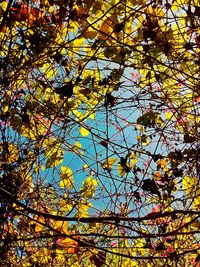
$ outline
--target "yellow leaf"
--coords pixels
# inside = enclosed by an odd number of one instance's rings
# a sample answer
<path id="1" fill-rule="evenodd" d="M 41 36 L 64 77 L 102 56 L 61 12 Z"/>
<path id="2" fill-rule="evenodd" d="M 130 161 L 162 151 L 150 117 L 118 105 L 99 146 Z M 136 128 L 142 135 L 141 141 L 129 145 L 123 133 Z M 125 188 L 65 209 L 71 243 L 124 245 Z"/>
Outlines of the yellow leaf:
<path id="1" fill-rule="evenodd" d="M 169 112 L 165 113 L 165 115 L 166 119 L 171 120 L 173 116 L 173 113 L 172 112 Z"/>
<path id="2" fill-rule="evenodd" d="M 59 247 L 55 249 L 56 259 L 57 259 L 61 262 L 65 262 L 66 260 L 65 253 L 63 249 L 60 249 Z"/>
<path id="3" fill-rule="evenodd" d="M 80 38 L 76 38 L 73 43 L 73 46 L 74 52 L 78 52 L 81 47 L 82 49 L 83 45 L 83 44 L 85 40 L 86 39 L 82 37 Z"/>
<path id="4" fill-rule="evenodd" d="M 8 4 L 8 2 L 7 1 L 3 1 L 1 5 L 2 10 L 5 11 L 6 11 Z"/>
<path id="5" fill-rule="evenodd" d="M 200 190 L 198 190 L 198 194 L 199 194 L 198 196 L 194 198 L 193 203 L 192 202 L 193 207 L 199 209 L 200 208 Z"/>
<path id="6" fill-rule="evenodd" d="M 81 149 L 82 147 L 81 143 L 78 141 L 76 141 L 73 147 L 74 150 L 77 151 Z"/>
<path id="7" fill-rule="evenodd" d="M 185 189 L 186 194 L 188 194 L 192 193 L 193 190 L 195 190 L 195 188 L 198 183 L 198 181 L 196 177 L 184 176 L 182 180 L 182 184 L 184 191 Z"/>
<path id="8" fill-rule="evenodd" d="M 72 188 L 73 187 L 73 183 L 74 183 L 73 177 L 70 178 L 72 179 L 64 179 L 60 181 L 60 187 L 62 188 L 67 187 L 68 188 Z"/>
<path id="9" fill-rule="evenodd" d="M 131 164 L 134 166 L 135 166 L 138 160 L 137 157 L 133 151 L 129 156 Z"/>
<path id="10" fill-rule="evenodd" d="M 84 127 L 81 127 L 80 130 L 81 135 L 84 137 L 88 136 L 89 135 L 89 131 Z"/>
<path id="11" fill-rule="evenodd" d="M 60 187 L 62 188 L 66 187 L 68 188 L 72 188 L 74 184 L 73 172 L 72 171 L 69 167 L 65 166 L 62 166 L 61 169 L 60 177 L 62 180 L 60 182 Z"/>
<path id="12" fill-rule="evenodd" d="M 192 197 L 193 199 L 192 203 L 193 207 L 199 209 L 200 205 L 200 190 L 198 184 L 199 186 L 199 182 L 197 178 L 197 177 L 184 176 L 182 180 L 182 184 L 183 188 L 188 196 Z"/>
<path id="13" fill-rule="evenodd" d="M 64 233 L 68 234 L 68 230 L 67 229 L 68 223 L 65 221 L 57 221 L 53 223 L 53 227 L 54 229 Z"/>
<path id="14" fill-rule="evenodd" d="M 62 153 L 61 151 L 57 151 L 51 155 L 48 159 L 46 163 L 46 168 L 50 168 L 54 166 L 54 167 L 60 164 L 61 162 L 62 164 L 63 158 Z"/>
<path id="15" fill-rule="evenodd" d="M 98 184 L 98 182 L 91 176 L 90 176 L 87 178 L 86 179 L 83 183 L 85 187 L 97 186 Z"/>
<path id="16" fill-rule="evenodd" d="M 86 198 L 92 198 L 95 192 L 95 188 L 98 184 L 98 182 L 91 176 L 89 176 L 83 183 L 83 185 L 80 190 L 82 196 Z"/>
<path id="17" fill-rule="evenodd" d="M 48 12 L 52 13 L 54 11 L 54 7 L 52 6 L 50 6 L 48 10 Z"/>
<path id="18" fill-rule="evenodd" d="M 147 136 L 143 134 L 144 135 L 140 135 L 136 136 L 136 138 L 139 142 L 140 140 L 143 146 L 147 146 L 150 142 L 149 138 L 147 138 Z"/>
<path id="19" fill-rule="evenodd" d="M 6 161 L 8 163 L 12 163 L 18 160 L 18 154 L 19 152 L 17 148 L 14 144 L 5 142 L 4 143 L 0 143 L 0 152 L 2 152 L 4 156 L 4 161 Z"/>
<path id="20" fill-rule="evenodd" d="M 9 105 L 5 105 L 3 108 L 3 112 L 6 113 L 9 109 Z"/>
<path id="21" fill-rule="evenodd" d="M 127 172 L 123 166 L 119 163 L 117 166 L 118 172 L 119 173 L 122 178 Z"/>
<path id="22" fill-rule="evenodd" d="M 47 79 L 51 79 L 51 78 L 55 77 L 57 70 L 56 72 L 56 68 L 52 68 L 54 69 L 50 69 L 45 72 L 46 77 Z"/>
<path id="23" fill-rule="evenodd" d="M 198 185 L 198 181 L 197 177 L 184 176 L 182 180 L 183 189 L 184 189 L 187 195 L 193 198 L 192 201 L 192 206 L 195 208 L 199 209 L 200 205 L 200 190 Z"/>
<path id="24" fill-rule="evenodd" d="M 145 241 L 141 238 L 137 239 L 137 240 L 135 244 L 135 247 L 139 248 L 143 248 L 145 244 Z"/>
<path id="25" fill-rule="evenodd" d="M 83 166 L 83 170 L 86 171 L 88 168 L 88 164 L 84 164 Z"/>
<path id="26" fill-rule="evenodd" d="M 168 162 L 168 161 L 164 159 L 161 159 L 157 161 L 157 166 L 160 168 L 164 169 Z"/>
<path id="27" fill-rule="evenodd" d="M 45 226 L 41 225 L 45 223 L 45 221 L 44 217 L 41 216 L 37 219 L 38 223 L 36 223 L 35 229 L 34 229 L 36 233 L 41 232 L 42 231 L 44 227 Z M 40 224 L 41 222 L 42 224 Z"/>
<path id="28" fill-rule="evenodd" d="M 90 203 L 88 202 L 84 202 L 86 203 L 79 203 L 77 207 L 78 215 L 78 217 L 88 217 L 88 209 L 94 206 Z"/>
<path id="29" fill-rule="evenodd" d="M 61 171 L 62 175 L 64 175 L 62 178 L 65 179 L 66 178 L 65 175 L 66 175 L 69 176 L 67 177 L 72 176 L 73 172 L 72 171 L 69 167 L 65 166 L 61 166 Z"/>
<path id="30" fill-rule="evenodd" d="M 15 232 L 13 225 L 13 223 L 9 221 L 5 226 L 4 228 L 4 232 L 6 232 L 13 235 Z"/>
<path id="31" fill-rule="evenodd" d="M 105 170 L 111 171 L 110 170 L 112 169 L 112 165 L 118 160 L 115 158 L 108 158 L 107 160 L 106 158 L 106 162 L 105 160 L 101 165 L 101 167 Z"/>
<path id="32" fill-rule="evenodd" d="M 59 244 L 65 251 L 65 252 L 69 254 L 73 254 L 77 251 L 78 247 L 78 242 L 77 242 L 74 240 L 68 237 L 64 238 L 61 238 Z M 76 236 L 75 238 L 77 239 L 78 237 Z M 68 234 L 70 234 L 69 232 Z"/>
<path id="33" fill-rule="evenodd" d="M 122 178 L 126 173 L 129 173 L 131 169 L 130 163 L 130 159 L 129 162 L 127 162 L 128 158 L 123 158 L 123 156 L 120 160 L 120 161 L 117 166 L 118 170 L 118 172 Z M 129 158 L 132 156 L 130 153 Z"/>
<path id="34" fill-rule="evenodd" d="M 90 119 L 94 120 L 96 115 L 95 111 L 94 113 L 93 111 L 89 116 Z"/>
<path id="35" fill-rule="evenodd" d="M 45 247 L 40 247 L 42 248 L 37 248 L 37 250 L 33 251 L 35 252 L 31 254 L 31 260 L 34 262 L 39 262 L 39 266 L 43 266 L 45 265 L 47 266 L 51 259 L 51 255 L 49 255 L 49 250 Z"/>

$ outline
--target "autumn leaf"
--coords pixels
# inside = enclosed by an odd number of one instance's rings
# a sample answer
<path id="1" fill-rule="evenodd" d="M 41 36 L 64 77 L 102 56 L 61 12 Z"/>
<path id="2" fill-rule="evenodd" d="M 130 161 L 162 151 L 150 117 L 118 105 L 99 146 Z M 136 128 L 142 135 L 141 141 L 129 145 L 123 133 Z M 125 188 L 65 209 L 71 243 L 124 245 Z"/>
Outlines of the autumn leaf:
<path id="1" fill-rule="evenodd" d="M 105 160 L 101 165 L 101 167 L 105 170 L 111 171 L 112 169 L 112 165 L 118 160 L 115 158 L 109 158 Z"/>
<path id="2" fill-rule="evenodd" d="M 46 163 L 46 168 L 50 168 L 54 166 L 56 166 L 62 163 L 63 160 L 62 151 L 57 151 L 52 154 L 50 156 L 47 160 Z"/>
<path id="3" fill-rule="evenodd" d="M 34 229 L 36 233 L 38 233 L 42 232 L 42 231 L 44 227 L 43 223 L 44 224 L 45 224 L 45 220 L 44 217 L 40 216 L 39 216 L 35 225 L 35 228 Z"/>
<path id="4" fill-rule="evenodd" d="M 92 40 L 97 36 L 98 32 L 98 31 L 91 30 L 87 30 L 85 31 L 84 32 L 84 37 L 89 39 Z"/>
<path id="5" fill-rule="evenodd" d="M 74 86 L 72 80 L 70 80 L 70 81 L 66 83 L 60 87 L 56 87 L 54 88 L 56 93 L 64 97 L 68 97 L 68 98 L 72 96 L 73 94 L 73 88 Z"/>
<path id="6" fill-rule="evenodd" d="M 19 155 L 19 151 L 18 149 L 14 144 L 5 142 L 3 143 L 1 142 L 0 144 L 0 148 L 1 156 L 0 156 L 2 164 L 3 163 L 9 163 L 16 162 L 18 159 Z"/>
<path id="7" fill-rule="evenodd" d="M 2 10 L 5 11 L 6 11 L 8 4 L 8 2 L 6 1 L 2 1 L 1 6 Z"/>
<path id="8" fill-rule="evenodd" d="M 157 114 L 152 111 L 151 111 L 149 112 L 148 112 L 141 116 L 137 119 L 137 123 L 148 127 L 153 127 L 155 125 L 156 121 Z"/>
<path id="9" fill-rule="evenodd" d="M 87 217 L 89 216 L 89 212 L 88 210 L 94 206 L 89 202 L 84 200 L 83 200 L 77 205 L 76 210 L 77 208 L 77 215 L 79 218 L 82 217 Z"/>
<path id="10" fill-rule="evenodd" d="M 197 177 L 193 176 L 184 176 L 182 179 L 182 185 L 185 192 L 189 197 L 193 197 L 194 193 L 195 195 L 196 196 L 192 199 L 192 203 L 193 207 L 198 209 L 200 205 L 200 190 L 198 185 L 198 181 Z"/>
<path id="11" fill-rule="evenodd" d="M 16 3 L 12 5 L 11 10 L 11 17 L 13 21 L 22 22 L 28 20 L 29 25 L 31 25 L 35 22 L 40 23 L 38 24 L 50 22 L 52 20 L 51 16 L 47 16 L 44 12 L 36 8 L 30 6 L 26 4 L 18 3 Z"/>
<path id="12" fill-rule="evenodd" d="M 74 182 L 73 174 L 72 170 L 68 167 L 66 166 L 62 166 L 61 168 L 60 179 L 61 177 L 60 186 L 62 188 L 66 187 L 69 188 L 73 188 Z"/>
<path id="13" fill-rule="evenodd" d="M 88 136 L 90 132 L 84 127 L 80 127 L 80 132 L 83 137 L 84 137 Z"/>
<path id="14" fill-rule="evenodd" d="M 146 191 L 150 192 L 151 194 L 155 194 L 159 196 L 160 197 L 161 197 L 160 193 L 158 189 L 158 187 L 154 180 L 152 179 L 153 180 L 149 179 L 145 179 L 143 182 L 143 184 L 141 188 Z"/>
<path id="15" fill-rule="evenodd" d="M 121 156 L 120 161 L 118 164 L 118 171 L 121 177 L 122 177 L 127 173 L 129 173 L 131 169 L 129 163 L 127 163 L 127 158 L 122 157 Z"/>
<path id="16" fill-rule="evenodd" d="M 73 254 L 77 253 L 77 252 L 79 249 L 79 243 L 73 239 L 68 237 L 65 238 L 63 238 L 57 239 L 56 244 L 57 244 L 59 248 L 60 247 L 68 254 Z M 69 235 L 73 235 L 73 233 L 71 232 L 66 233 Z M 78 235 L 73 238 L 79 239 Z"/>
<path id="17" fill-rule="evenodd" d="M 95 180 L 92 176 L 88 176 L 90 177 L 87 177 L 83 183 L 83 185 L 80 190 L 81 195 L 86 198 L 92 198 L 94 195 L 96 188 L 98 184 L 97 180 Z"/>
<path id="18" fill-rule="evenodd" d="M 160 169 L 165 169 L 168 163 L 168 160 L 166 159 L 161 159 L 157 160 L 157 168 L 159 169 L 162 168 Z"/>

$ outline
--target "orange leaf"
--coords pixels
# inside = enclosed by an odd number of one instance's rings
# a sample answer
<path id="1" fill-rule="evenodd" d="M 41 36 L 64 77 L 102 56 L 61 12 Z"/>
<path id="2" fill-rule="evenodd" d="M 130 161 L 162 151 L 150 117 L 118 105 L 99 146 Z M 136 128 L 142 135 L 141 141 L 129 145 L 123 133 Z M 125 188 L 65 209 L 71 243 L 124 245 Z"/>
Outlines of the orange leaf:
<path id="1" fill-rule="evenodd" d="M 45 223 L 45 218 L 41 216 L 39 216 L 35 225 L 34 223 L 32 224 L 36 226 L 35 227 L 34 229 L 36 233 L 38 233 L 42 232 L 43 228 L 44 228 L 43 224 Z"/>
<path id="2" fill-rule="evenodd" d="M 46 16 L 44 12 L 36 8 L 30 7 L 26 4 L 19 4 L 20 3 L 13 5 L 13 7 L 11 9 L 12 15 L 11 13 L 11 18 L 15 21 L 21 22 L 24 21 L 28 20 L 30 25 L 37 21 L 37 22 L 42 23 L 46 21 L 50 21 L 51 19 L 51 18 Z"/>
<path id="3" fill-rule="evenodd" d="M 78 251 L 79 243 L 76 241 L 68 237 L 64 238 L 62 238 L 58 239 L 56 243 L 60 246 L 63 247 L 61 248 L 67 252 L 65 253 L 72 254 L 73 254 L 77 252 Z M 71 232 L 67 233 L 70 234 L 74 234 Z M 80 238 L 76 236 L 75 238 L 78 239 Z"/>

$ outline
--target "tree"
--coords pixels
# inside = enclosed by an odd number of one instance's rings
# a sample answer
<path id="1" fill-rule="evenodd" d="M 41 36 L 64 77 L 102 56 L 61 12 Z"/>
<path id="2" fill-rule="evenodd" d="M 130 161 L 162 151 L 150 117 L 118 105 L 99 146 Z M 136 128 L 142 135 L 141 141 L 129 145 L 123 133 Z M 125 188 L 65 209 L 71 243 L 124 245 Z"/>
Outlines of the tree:
<path id="1" fill-rule="evenodd" d="M 199 86 L 200 8 L 197 0 L 153 1 L 130 0 L 94 1 L 35 0 L 23 1 L 1 1 L 0 99 L 1 103 L 0 120 L 1 141 L 0 146 L 1 171 L 0 178 L 0 208 L 1 212 L 0 229 L 1 233 L 0 262 L 2 266 L 149 266 L 199 266 L 200 192 L 199 182 L 200 164 L 199 130 L 200 126 L 199 106 L 200 96 Z"/>

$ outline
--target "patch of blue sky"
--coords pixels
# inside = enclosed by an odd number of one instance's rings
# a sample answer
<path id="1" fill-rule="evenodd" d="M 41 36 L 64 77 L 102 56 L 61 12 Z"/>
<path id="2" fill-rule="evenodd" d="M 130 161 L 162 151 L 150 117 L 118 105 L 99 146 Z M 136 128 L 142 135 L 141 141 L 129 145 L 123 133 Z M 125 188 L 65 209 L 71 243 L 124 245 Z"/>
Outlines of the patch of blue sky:
<path id="1" fill-rule="evenodd" d="M 84 153 L 83 157 L 76 160 L 74 160 L 75 156 L 67 152 L 64 162 L 65 164 L 70 166 L 73 170 L 79 169 L 79 172 L 75 173 L 75 186 L 79 187 L 88 175 L 88 173 L 82 171 L 83 161 L 87 158 L 86 162 L 89 166 L 88 170 L 92 170 L 99 183 L 99 189 L 97 189 L 96 200 L 92 201 L 94 205 L 100 209 L 104 209 L 109 206 L 109 202 L 114 202 L 118 192 L 123 191 L 124 183 L 117 170 L 116 165 L 114 168 L 111 175 L 102 170 L 101 165 L 108 157 L 116 157 L 118 162 L 120 161 L 120 157 L 125 157 L 127 154 L 127 150 L 135 144 L 136 133 L 134 131 L 134 122 L 138 115 L 131 111 L 126 107 L 125 109 L 122 104 L 120 108 L 115 110 L 115 107 L 111 108 L 107 111 L 106 107 L 98 111 L 95 120 L 88 119 L 86 123 L 92 131 L 93 134 L 87 137 L 82 137 L 77 133 L 75 132 L 76 137 L 72 138 L 72 139 L 80 141 Z M 119 91 L 112 94 L 120 95 L 121 98 L 129 93 L 119 89 Z M 103 140 L 108 140 L 108 150 L 99 143 Z M 130 75 L 128 69 L 126 75 Z M 120 113 L 118 115 L 118 109 L 120 109 Z M 116 179 L 112 177 L 117 177 Z"/>

